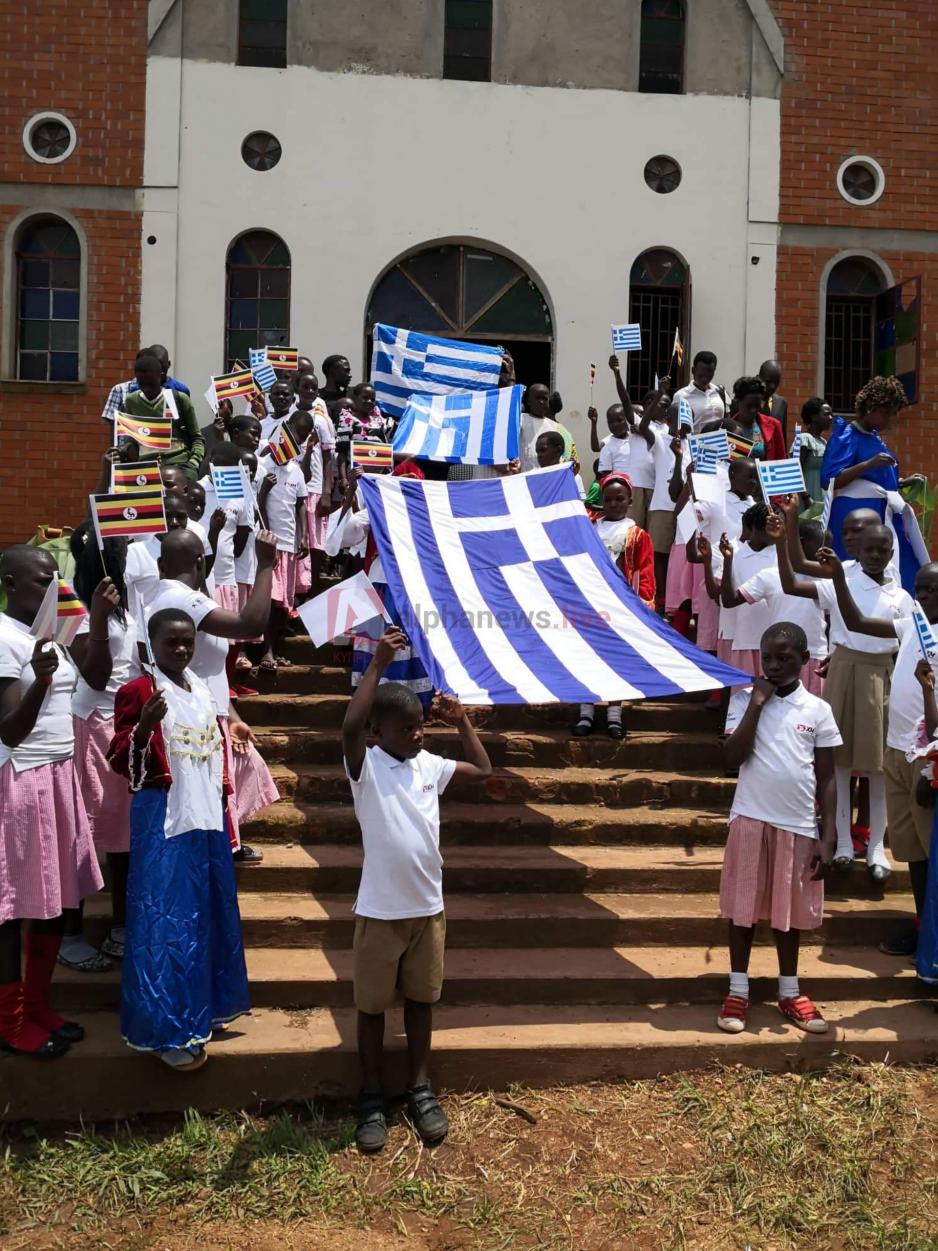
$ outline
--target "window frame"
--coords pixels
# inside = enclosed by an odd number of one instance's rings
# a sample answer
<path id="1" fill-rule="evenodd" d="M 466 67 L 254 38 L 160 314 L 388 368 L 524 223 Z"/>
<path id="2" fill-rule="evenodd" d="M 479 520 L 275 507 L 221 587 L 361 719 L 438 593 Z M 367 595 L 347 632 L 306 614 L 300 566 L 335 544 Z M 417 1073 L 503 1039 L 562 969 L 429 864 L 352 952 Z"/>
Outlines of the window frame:
<path id="1" fill-rule="evenodd" d="M 441 77 L 448 81 L 492 82 L 494 14 L 494 0 L 444 0 L 443 25 L 443 49 Z M 488 31 L 487 56 L 473 55 L 461 52 L 448 51 L 451 37 L 459 32 L 470 31 L 484 31 Z M 487 26 L 454 25 L 451 21 L 451 6 L 457 4 L 472 4 L 481 12 L 487 8 L 488 18 Z M 461 61 L 466 66 L 471 62 L 475 64 L 482 64 L 487 67 L 484 76 L 475 74 L 455 73 L 450 71 L 459 67 Z"/>
<path id="2" fill-rule="evenodd" d="M 231 275 L 233 270 L 261 273 L 267 271 L 287 272 L 287 291 L 284 297 L 267 297 L 285 300 L 287 308 L 287 324 L 285 328 L 277 327 L 285 336 L 283 346 L 290 345 L 290 325 L 292 317 L 292 253 L 286 242 L 280 234 L 263 226 L 254 226 L 240 232 L 230 240 L 225 252 L 225 276 L 223 342 L 223 362 L 225 373 L 232 367 L 232 362 L 237 359 L 247 366 L 248 360 L 230 352 L 230 334 L 232 330 L 240 331 L 247 328 L 231 326 L 231 305 L 233 299 L 250 299 L 260 303 L 262 298 L 259 288 L 257 296 L 231 296 Z M 231 255 L 236 246 L 250 235 L 265 234 L 285 248 L 288 258 L 288 265 L 252 265 L 232 264 Z M 257 327 L 258 336 L 262 331 Z M 254 346 L 262 345 L 257 341 Z"/>
<path id="3" fill-rule="evenodd" d="M 654 14 L 645 14 L 646 6 L 653 4 L 656 0 L 642 0 L 639 12 L 639 57 L 637 91 L 644 94 L 685 94 L 687 37 L 687 7 L 686 0 L 672 0 L 680 9 L 680 16 L 670 17 Z M 651 78 L 653 70 L 649 67 L 644 67 L 645 53 L 650 46 L 646 31 L 646 22 L 672 22 L 680 28 L 679 74 L 677 86 L 670 88 L 658 86 L 643 85 L 643 76 Z M 658 74 L 660 81 L 663 75 L 659 69 Z"/>
<path id="4" fill-rule="evenodd" d="M 289 0 L 283 0 L 284 18 L 275 18 L 259 19 L 246 16 L 245 11 L 251 0 L 239 0 L 238 13 L 236 63 L 240 67 L 285 69 L 288 63 L 289 11 Z M 282 60 L 281 56 L 281 44 L 268 48 L 262 44 L 249 43 L 245 37 L 247 25 L 261 24 L 263 22 L 282 26 Z M 271 52 L 269 59 L 258 59 L 257 53 Z M 254 51 L 255 57 L 245 56 L 246 51 Z"/>
<path id="5" fill-rule="evenodd" d="M 653 389 L 654 375 L 665 376 L 660 371 L 669 367 L 670 359 L 658 361 L 659 369 L 651 355 L 654 349 L 645 325 L 633 302 L 636 296 L 673 292 L 678 296 L 678 327 L 684 348 L 684 361 L 672 379 L 675 389 L 685 384 L 689 377 L 690 359 L 691 270 L 688 262 L 675 248 L 664 245 L 657 245 L 643 250 L 635 256 L 629 270 L 628 299 L 629 321 L 642 325 L 642 352 L 630 353 L 626 370 L 626 384 L 633 402 L 639 403 L 646 392 Z M 633 283 L 632 274 L 637 264 L 650 253 L 667 253 L 682 267 L 682 280 L 680 285 L 659 283 Z M 673 324 L 662 339 L 659 331 L 659 344 L 664 344 L 666 353 L 673 344 Z M 647 373 L 647 384 L 643 377 Z"/>
<path id="6" fill-rule="evenodd" d="M 844 406 L 835 405 L 835 395 L 827 393 L 828 363 L 828 311 L 830 300 L 828 288 L 831 275 L 842 262 L 853 260 L 865 261 L 880 279 L 880 293 L 861 296 L 852 296 L 835 293 L 833 299 L 841 304 L 851 300 L 858 304 L 860 300 L 869 303 L 870 367 L 875 357 L 876 303 L 879 295 L 896 285 L 891 270 L 879 256 L 872 252 L 854 249 L 838 253 L 827 262 L 820 276 L 819 289 L 817 394 L 824 395 L 832 405 L 836 414 L 852 415 L 856 390 Z M 870 374 L 859 385 L 869 380 Z"/>

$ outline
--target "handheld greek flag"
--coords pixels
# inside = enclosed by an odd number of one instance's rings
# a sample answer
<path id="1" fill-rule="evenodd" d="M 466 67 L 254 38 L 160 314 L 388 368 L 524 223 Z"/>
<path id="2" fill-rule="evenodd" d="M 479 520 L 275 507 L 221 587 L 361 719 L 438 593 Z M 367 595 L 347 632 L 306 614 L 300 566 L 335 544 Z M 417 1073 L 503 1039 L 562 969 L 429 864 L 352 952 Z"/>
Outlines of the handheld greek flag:
<path id="1" fill-rule="evenodd" d="M 927 662 L 933 662 L 938 654 L 938 641 L 935 637 L 932 627 L 919 603 L 916 601 L 912 616 L 923 657 Z"/>
<path id="2" fill-rule="evenodd" d="M 502 353 L 500 348 L 446 339 L 379 324 L 374 325 L 371 376 L 377 401 L 384 413 L 401 418 L 411 396 L 430 396 L 470 390 L 484 390 L 497 388 L 501 371 Z"/>
<path id="3" fill-rule="evenodd" d="M 697 467 L 705 460 L 728 460 L 730 456 L 730 449 L 726 430 L 721 429 L 697 434 L 687 435 L 687 444 L 689 455 Z"/>
<path id="4" fill-rule="evenodd" d="M 210 466 L 211 476 L 219 504 L 237 500 L 250 499 L 253 493 L 247 478 L 246 469 L 243 463 L 232 466 Z"/>
<path id="5" fill-rule="evenodd" d="M 395 453 L 451 463 L 495 465 L 504 464 L 519 457 L 522 385 L 484 391 L 466 391 L 432 397 L 412 396 L 395 433 L 393 443 Z"/>
<path id="6" fill-rule="evenodd" d="M 541 704 L 636 700 L 743 683 L 746 676 L 688 642 L 641 602 L 611 560 L 587 516 L 568 466 L 562 465 L 515 476 L 477 481 L 439 482 L 376 476 L 362 479 L 360 485 L 385 574 L 400 620 L 434 686 L 470 704 Z"/>
<path id="7" fill-rule="evenodd" d="M 611 328 L 613 353 L 636 351 L 641 351 L 641 326 L 637 323 L 618 325 L 613 324 Z"/>
<path id="8" fill-rule="evenodd" d="M 268 392 L 277 380 L 277 375 L 267 356 L 267 347 L 256 349 L 249 349 L 249 361 L 251 373 L 256 384 L 263 392 Z"/>
<path id="9" fill-rule="evenodd" d="M 689 402 L 685 396 L 680 396 L 678 400 L 678 411 L 679 429 L 692 429 L 694 422 L 693 411 Z M 658 385 L 656 375 L 656 390 Z"/>
<path id="10" fill-rule="evenodd" d="M 765 500 L 775 496 L 800 494 L 806 490 L 800 459 L 790 457 L 790 459 L 770 461 L 757 461 L 757 469 Z"/>
<path id="11" fill-rule="evenodd" d="M 789 451 L 789 457 L 794 458 L 800 458 L 802 443 L 802 428 L 800 424 L 795 424 L 793 438 Z"/>

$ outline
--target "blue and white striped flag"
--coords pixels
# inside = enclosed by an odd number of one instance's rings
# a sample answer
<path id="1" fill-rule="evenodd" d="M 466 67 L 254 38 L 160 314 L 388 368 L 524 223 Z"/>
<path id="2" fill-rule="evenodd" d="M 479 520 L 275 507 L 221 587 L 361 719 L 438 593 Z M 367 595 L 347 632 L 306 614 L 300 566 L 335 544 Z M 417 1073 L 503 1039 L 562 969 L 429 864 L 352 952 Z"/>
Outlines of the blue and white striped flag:
<path id="1" fill-rule="evenodd" d="M 438 482 L 386 477 L 362 478 L 360 484 L 386 579 L 403 626 L 434 686 L 470 704 L 543 704 L 638 700 L 745 683 L 746 675 L 693 646 L 641 602 L 612 561 L 586 514 L 568 466 L 558 466 L 521 475 L 477 481 Z"/>
<path id="2" fill-rule="evenodd" d="M 616 325 L 611 326 L 613 353 L 635 351 L 641 351 L 641 327 L 637 322 L 632 324 Z"/>
<path id="3" fill-rule="evenodd" d="M 775 496 L 800 494 L 806 491 L 800 458 L 757 462 L 758 473 L 764 496 L 766 501 Z"/>
<path id="4" fill-rule="evenodd" d="M 699 434 L 691 434 L 687 436 L 688 453 L 697 467 L 705 461 L 729 460 L 730 454 L 726 431 L 722 429 Z"/>
<path id="5" fill-rule="evenodd" d="M 469 390 L 485 390 L 498 388 L 503 353 L 500 348 L 446 339 L 379 324 L 374 325 L 371 377 L 378 403 L 385 414 L 401 418 L 411 396 L 431 396 Z"/>
<path id="6" fill-rule="evenodd" d="M 923 657 L 926 661 L 933 662 L 938 654 L 938 641 L 935 637 L 932 627 L 919 603 L 916 601 L 913 612 L 913 620 Z"/>
<path id="7" fill-rule="evenodd" d="M 678 400 L 678 419 L 679 429 L 693 429 L 694 420 L 693 411 L 689 402 L 685 396 L 680 396 Z M 657 375 L 656 377 L 656 390 L 657 388 Z M 728 446 L 727 448 L 727 457 L 728 455 Z"/>
<path id="8" fill-rule="evenodd" d="M 412 396 L 392 440 L 395 454 L 453 463 L 492 465 L 503 465 L 519 457 L 522 386 L 515 386 L 481 392 L 460 392 L 434 397 Z"/>
<path id="9" fill-rule="evenodd" d="M 210 466 L 212 480 L 219 503 L 251 498 L 252 491 L 244 464 L 240 463 L 232 466 Z"/>
<path id="10" fill-rule="evenodd" d="M 277 376 L 273 367 L 268 360 L 266 347 L 257 349 L 249 349 L 249 363 L 252 375 L 257 384 L 264 392 L 268 392 L 277 380 Z"/>
<path id="11" fill-rule="evenodd" d="M 794 458 L 800 458 L 802 443 L 802 428 L 800 424 L 794 425 L 794 433 L 792 443 L 789 452 L 789 457 Z"/>

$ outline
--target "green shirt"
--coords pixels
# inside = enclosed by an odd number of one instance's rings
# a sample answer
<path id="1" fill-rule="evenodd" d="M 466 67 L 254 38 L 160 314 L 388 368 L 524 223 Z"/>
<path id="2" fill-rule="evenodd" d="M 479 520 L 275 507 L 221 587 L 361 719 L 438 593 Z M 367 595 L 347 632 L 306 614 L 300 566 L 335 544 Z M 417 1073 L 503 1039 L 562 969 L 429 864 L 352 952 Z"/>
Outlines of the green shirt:
<path id="1" fill-rule="evenodd" d="M 204 453 L 204 439 L 199 427 L 191 398 L 180 392 L 174 390 L 171 394 L 176 406 L 178 417 L 173 419 L 171 448 L 169 452 L 159 454 L 165 465 L 181 465 L 191 479 L 196 479 Z M 162 417 L 164 410 L 164 402 L 162 393 L 152 401 L 148 400 L 141 390 L 129 392 L 124 401 L 123 409 L 128 415 L 140 418 Z M 154 460 L 158 454 L 149 449 L 137 448 L 137 455 L 140 460 Z"/>

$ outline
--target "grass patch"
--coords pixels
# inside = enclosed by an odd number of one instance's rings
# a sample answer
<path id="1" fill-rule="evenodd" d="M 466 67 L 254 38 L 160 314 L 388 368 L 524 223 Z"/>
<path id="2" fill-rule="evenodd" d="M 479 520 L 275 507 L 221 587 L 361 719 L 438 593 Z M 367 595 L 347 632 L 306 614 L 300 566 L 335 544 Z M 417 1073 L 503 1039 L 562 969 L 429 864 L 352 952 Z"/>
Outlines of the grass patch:
<path id="1" fill-rule="evenodd" d="M 308 1108 L 266 1116 L 189 1114 L 177 1124 L 94 1127 L 47 1137 L 22 1127 L 6 1132 L 0 1159 L 0 1235 L 21 1237 L 23 1246 L 171 1248 L 209 1250 L 206 1234 L 217 1222 L 274 1225 L 284 1231 L 271 1246 L 293 1247 L 288 1230 L 297 1222 L 322 1235 L 324 1247 L 342 1230 L 375 1238 L 406 1239 L 413 1248 L 615 1251 L 744 1251 L 938 1251 L 938 1072 L 844 1065 L 819 1075 L 770 1075 L 739 1069 L 652 1081 L 540 1091 L 514 1090 L 508 1105 L 483 1094 L 447 1100 L 452 1128 L 447 1145 L 428 1153 L 403 1123 L 394 1126 L 386 1153 L 371 1161 L 356 1156 L 350 1117 Z M 184 1241 L 164 1241 L 168 1221 L 189 1231 Z M 128 1220 L 136 1230 L 132 1240 L 121 1241 Z M 516 1112 L 519 1107 L 537 1118 L 534 1126 Z"/>

